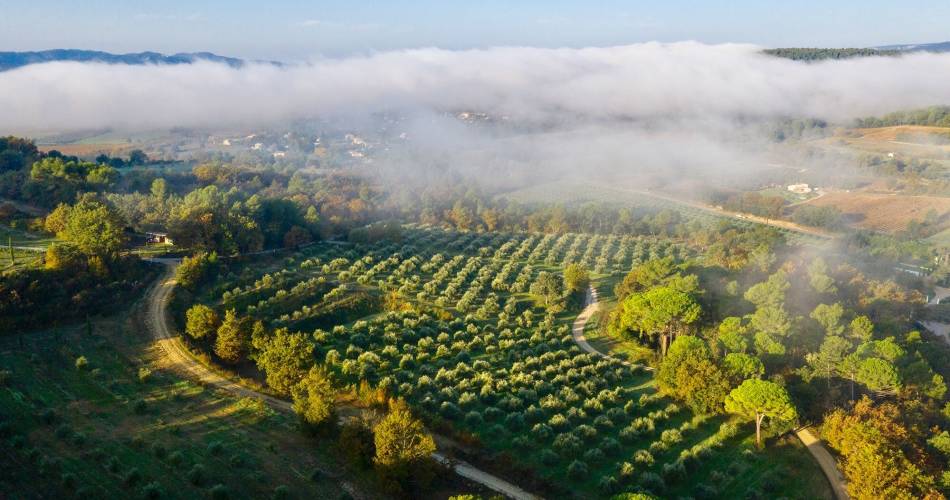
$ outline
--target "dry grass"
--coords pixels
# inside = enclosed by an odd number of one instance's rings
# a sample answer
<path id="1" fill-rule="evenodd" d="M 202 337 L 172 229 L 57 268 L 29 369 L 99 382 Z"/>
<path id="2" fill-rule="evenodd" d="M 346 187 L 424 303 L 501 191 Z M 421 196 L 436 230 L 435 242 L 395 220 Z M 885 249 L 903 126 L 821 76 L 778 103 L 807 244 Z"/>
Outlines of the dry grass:
<path id="1" fill-rule="evenodd" d="M 122 156 L 127 155 L 128 151 L 134 148 L 135 145 L 123 144 L 97 143 L 95 144 L 57 144 L 37 146 L 41 151 L 46 152 L 52 150 L 56 150 L 66 155 L 73 155 L 83 157 L 94 156 L 104 153 L 113 156 Z"/>
<path id="2" fill-rule="evenodd" d="M 894 194 L 882 194 L 862 192 L 832 192 L 806 203 L 815 206 L 833 206 L 839 209 L 853 226 L 887 232 L 893 232 L 905 229 L 910 221 L 915 220 L 922 221 L 930 210 L 934 210 L 941 217 L 950 212 L 950 198 L 931 196 L 913 196 Z"/>
<path id="3" fill-rule="evenodd" d="M 950 128 L 919 126 L 895 126 L 888 127 L 861 129 L 841 129 L 834 136 L 821 140 L 826 146 L 839 147 L 843 146 L 858 151 L 886 155 L 892 153 L 907 158 L 914 158 L 944 160 L 950 153 L 950 145 L 945 141 L 950 133 Z"/>

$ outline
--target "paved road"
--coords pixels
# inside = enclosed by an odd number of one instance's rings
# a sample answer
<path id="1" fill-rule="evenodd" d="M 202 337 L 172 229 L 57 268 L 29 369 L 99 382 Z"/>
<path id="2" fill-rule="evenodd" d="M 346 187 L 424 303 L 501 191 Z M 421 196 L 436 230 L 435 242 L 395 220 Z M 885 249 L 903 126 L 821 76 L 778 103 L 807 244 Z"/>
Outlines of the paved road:
<path id="1" fill-rule="evenodd" d="M 825 446 L 807 426 L 796 430 L 796 435 L 806 447 L 810 454 L 815 458 L 829 482 L 835 495 L 838 500 L 848 500 L 849 496 L 846 490 L 846 483 L 837 466 L 836 461 Z M 585 300 L 586 307 L 577 318 L 573 324 L 572 331 L 572 336 L 574 340 L 583 351 L 609 359 L 618 359 L 608 354 L 599 351 L 588 343 L 584 335 L 586 324 L 592 315 L 598 310 L 597 293 L 595 288 L 589 287 Z M 652 367 L 643 366 L 645 370 L 652 371 Z M 629 362 L 619 360 L 629 366 Z"/>
<path id="2" fill-rule="evenodd" d="M 280 411 L 293 412 L 291 403 L 253 390 L 236 383 L 211 371 L 192 356 L 184 346 L 171 324 L 166 307 L 176 282 L 174 277 L 179 261 L 175 259 L 164 259 L 156 258 L 147 260 L 167 265 L 165 274 L 151 287 L 147 296 L 147 326 L 153 336 L 165 352 L 168 360 L 176 367 L 188 373 L 201 382 L 242 397 L 250 397 L 263 400 L 271 407 Z M 516 500 L 540 500 L 540 498 L 500 478 L 480 470 L 465 462 L 451 458 L 437 452 L 432 455 L 436 461 L 451 468 L 460 476 Z M 340 483 L 353 496 L 358 496 L 351 484 Z"/>

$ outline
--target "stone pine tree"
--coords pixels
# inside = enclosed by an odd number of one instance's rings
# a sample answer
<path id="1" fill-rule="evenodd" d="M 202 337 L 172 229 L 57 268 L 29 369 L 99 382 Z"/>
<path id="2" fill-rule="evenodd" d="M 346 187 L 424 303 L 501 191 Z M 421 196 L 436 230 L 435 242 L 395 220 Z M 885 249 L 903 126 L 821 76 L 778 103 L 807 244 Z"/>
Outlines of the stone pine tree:
<path id="1" fill-rule="evenodd" d="M 756 445 L 761 448 L 761 426 L 763 421 L 767 416 L 771 421 L 791 422 L 797 419 L 797 411 L 788 393 L 782 386 L 770 381 L 755 379 L 748 379 L 735 389 L 726 397 L 725 404 L 726 411 L 755 421 L 756 431 Z"/>

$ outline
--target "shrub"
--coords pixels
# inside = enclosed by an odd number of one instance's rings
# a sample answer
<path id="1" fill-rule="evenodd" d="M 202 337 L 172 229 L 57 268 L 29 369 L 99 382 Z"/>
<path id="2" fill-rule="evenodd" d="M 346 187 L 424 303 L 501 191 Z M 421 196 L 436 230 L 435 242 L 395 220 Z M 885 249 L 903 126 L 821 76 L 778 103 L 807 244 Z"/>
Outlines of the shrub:
<path id="1" fill-rule="evenodd" d="M 556 430 L 560 430 L 569 426 L 569 422 L 565 416 L 561 414 L 556 414 L 548 421 L 548 425 L 552 428 Z"/>
<path id="2" fill-rule="evenodd" d="M 620 477 L 625 483 L 630 481 L 633 477 L 636 471 L 635 466 L 629 462 L 623 462 L 619 469 Z"/>
<path id="3" fill-rule="evenodd" d="M 587 464 L 582 461 L 575 460 L 567 467 L 567 474 L 571 479 L 578 480 L 583 479 L 588 473 L 588 468 Z"/>
<path id="4" fill-rule="evenodd" d="M 61 440 L 66 440 L 70 438 L 73 434 L 73 429 L 67 424 L 62 424 L 58 426 L 54 432 L 55 437 Z"/>
<path id="5" fill-rule="evenodd" d="M 537 439 L 543 441 L 550 439 L 553 434 L 551 427 L 545 424 L 536 424 L 532 429 L 531 434 Z"/>
<path id="6" fill-rule="evenodd" d="M 363 421 L 355 418 L 350 418 L 345 421 L 341 428 L 338 441 L 341 449 L 349 462 L 353 465 L 361 467 L 367 467 L 371 464 L 373 455 L 375 454 L 375 446 L 373 432 Z M 319 469 L 314 472 L 320 473 Z"/>
<path id="7" fill-rule="evenodd" d="M 598 482 L 598 489 L 603 493 L 609 495 L 615 493 L 618 489 L 618 481 L 614 477 L 610 476 L 603 476 Z"/>
<path id="8" fill-rule="evenodd" d="M 146 401 L 142 399 L 137 399 L 133 405 L 133 409 L 134 413 L 141 415 L 147 412 L 148 406 Z"/>
<path id="9" fill-rule="evenodd" d="M 84 356 L 79 356 L 75 361 L 75 368 L 78 370 L 84 370 L 88 367 L 89 363 L 87 358 Z"/>
<path id="10" fill-rule="evenodd" d="M 210 455 L 215 456 L 220 455 L 223 451 L 223 447 L 222 443 L 218 441 L 214 441 L 207 446 L 207 450 Z"/>
<path id="11" fill-rule="evenodd" d="M 574 433 L 579 437 L 587 441 L 591 441 L 597 437 L 597 430 L 593 427 L 589 425 L 583 424 L 578 426 L 574 429 Z"/>
<path id="12" fill-rule="evenodd" d="M 138 371 L 138 378 L 141 383 L 148 383 L 150 380 L 152 375 L 152 371 L 146 367 L 141 367 Z"/>
<path id="13" fill-rule="evenodd" d="M 619 442 L 613 438 L 606 438 L 601 442 L 600 449 L 607 455 L 614 455 L 620 452 L 621 446 Z"/>
<path id="14" fill-rule="evenodd" d="M 71 440 L 74 445 L 78 447 L 81 447 L 85 445 L 87 439 L 85 434 L 81 432 L 77 432 L 72 435 Z"/>
<path id="15" fill-rule="evenodd" d="M 675 462 L 664 464 L 662 468 L 663 477 L 668 480 L 677 480 L 685 478 L 686 474 L 685 468 L 682 462 L 676 460 Z"/>
<path id="16" fill-rule="evenodd" d="M 227 500 L 230 498 L 230 494 L 229 490 L 225 485 L 221 484 L 215 484 L 210 490 L 210 495 L 213 500 Z"/>
<path id="17" fill-rule="evenodd" d="M 187 475 L 187 478 L 190 483 L 197 486 L 201 485 L 205 479 L 205 469 L 203 465 L 199 464 L 195 464 L 189 471 Z"/>
<path id="18" fill-rule="evenodd" d="M 561 433 L 554 438 L 553 446 L 563 454 L 569 456 L 576 454 L 580 449 L 582 445 L 581 440 L 571 433 Z"/>
<path id="19" fill-rule="evenodd" d="M 490 421 L 494 421 L 502 417 L 506 413 L 498 408 L 494 407 L 489 407 L 484 410 L 483 415 L 484 420 Z"/>
<path id="20" fill-rule="evenodd" d="M 60 462 L 59 458 L 46 456 L 44 454 L 39 460 L 38 464 L 40 473 L 45 475 L 53 473 L 59 470 L 60 466 Z"/>
<path id="21" fill-rule="evenodd" d="M 681 442 L 683 439 L 682 435 L 680 431 L 675 429 L 669 429 L 663 431 L 661 435 L 661 441 L 666 444 L 672 445 Z"/>
<path id="22" fill-rule="evenodd" d="M 40 413 L 39 418 L 45 425 L 50 425 L 56 421 L 58 417 L 57 413 L 52 408 L 46 408 Z"/>
<path id="23" fill-rule="evenodd" d="M 634 453 L 634 462 L 639 464 L 643 464 L 648 466 L 653 464 L 654 460 L 653 456 L 649 451 L 645 450 L 639 450 Z"/>
<path id="24" fill-rule="evenodd" d="M 141 482 L 142 478 L 141 474 L 137 468 L 131 468 L 126 474 L 123 479 L 123 483 L 127 486 L 134 486 Z"/>
<path id="25" fill-rule="evenodd" d="M 515 412 L 507 415 L 505 419 L 505 425 L 512 429 L 522 429 L 525 425 L 525 420 L 523 414 L 519 412 Z"/>
<path id="26" fill-rule="evenodd" d="M 158 482 L 151 482 L 143 487 L 143 498 L 147 500 L 156 500 L 161 498 L 164 496 L 164 492 Z"/>
<path id="27" fill-rule="evenodd" d="M 272 497 L 273 500 L 287 500 L 290 496 L 290 491 L 288 487 L 284 485 L 278 485 L 274 490 Z"/>
<path id="28" fill-rule="evenodd" d="M 700 483 L 694 488 L 693 495 L 697 500 L 711 500 L 719 497 L 719 491 L 714 486 L 708 485 L 704 483 Z"/>
<path id="29" fill-rule="evenodd" d="M 480 425 L 483 421 L 482 415 L 477 411 L 471 411 L 465 415 L 465 423 L 470 426 L 474 427 Z"/>
<path id="30" fill-rule="evenodd" d="M 161 460 L 165 458 L 167 454 L 167 450 L 163 444 L 155 442 L 151 448 L 154 455 Z"/>
<path id="31" fill-rule="evenodd" d="M 179 451 L 175 451 L 169 455 L 168 459 L 169 463 L 175 466 L 181 466 L 184 462 L 184 455 Z"/>
<path id="32" fill-rule="evenodd" d="M 645 472 L 640 475 L 639 482 L 641 487 L 656 495 L 661 495 L 666 488 L 666 484 L 662 477 L 655 473 L 649 472 Z"/>
<path id="33" fill-rule="evenodd" d="M 657 453 L 661 453 L 669 449 L 669 446 L 665 443 L 661 441 L 656 441 L 651 444 L 649 448 L 650 452 L 655 454 Z"/>
<path id="34" fill-rule="evenodd" d="M 544 449 L 540 454 L 540 459 L 543 464 L 548 465 L 554 465 L 559 461 L 559 457 L 556 453 L 549 449 Z"/>
<path id="35" fill-rule="evenodd" d="M 604 453 L 598 448 L 592 448 L 584 453 L 584 460 L 588 462 L 598 462 L 604 459 Z"/>
<path id="36" fill-rule="evenodd" d="M 74 473 L 68 473 L 61 474 L 61 482 L 64 488 L 71 490 L 75 489 L 77 483 L 77 479 Z"/>
<path id="37" fill-rule="evenodd" d="M 106 468 L 109 472 L 114 473 L 118 473 L 120 469 L 120 463 L 117 457 L 113 456 L 107 461 Z"/>
<path id="38" fill-rule="evenodd" d="M 14 435 L 10 440 L 10 444 L 11 448 L 16 449 L 21 449 L 26 445 L 26 440 L 24 436 L 20 435 Z"/>
<path id="39" fill-rule="evenodd" d="M 12 378 L 12 372 L 8 370 L 0 370 L 0 387 L 7 386 Z"/>

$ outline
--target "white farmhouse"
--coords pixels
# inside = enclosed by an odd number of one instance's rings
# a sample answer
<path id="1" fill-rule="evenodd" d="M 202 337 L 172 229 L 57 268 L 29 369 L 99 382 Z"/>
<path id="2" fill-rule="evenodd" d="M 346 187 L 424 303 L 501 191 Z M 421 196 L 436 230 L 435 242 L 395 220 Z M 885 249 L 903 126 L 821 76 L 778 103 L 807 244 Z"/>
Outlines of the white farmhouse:
<path id="1" fill-rule="evenodd" d="M 797 184 L 792 184 L 787 186 L 787 190 L 794 193 L 803 195 L 808 194 L 812 192 L 812 188 L 806 183 L 801 183 Z"/>

